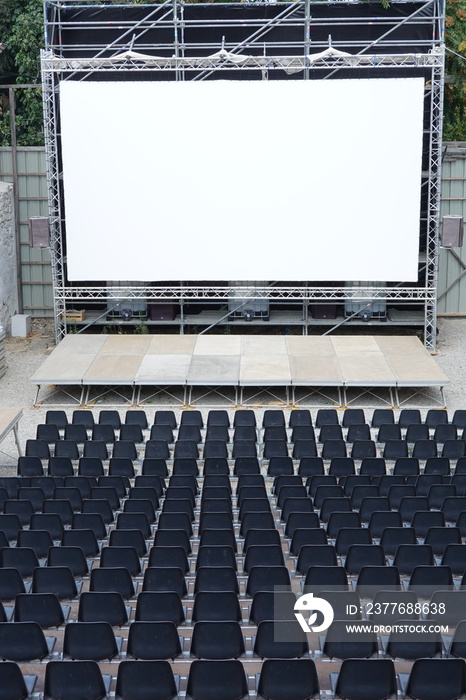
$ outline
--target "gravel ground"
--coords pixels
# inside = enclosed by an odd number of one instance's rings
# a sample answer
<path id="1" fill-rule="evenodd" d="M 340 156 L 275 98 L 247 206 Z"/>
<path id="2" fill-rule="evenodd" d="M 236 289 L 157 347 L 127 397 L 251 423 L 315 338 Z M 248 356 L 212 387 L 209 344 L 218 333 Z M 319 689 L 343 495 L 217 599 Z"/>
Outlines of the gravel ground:
<path id="1" fill-rule="evenodd" d="M 19 407 L 24 410 L 19 426 L 19 433 L 22 447 L 27 439 L 35 437 L 35 430 L 38 423 L 45 422 L 46 410 L 52 406 L 34 406 L 36 387 L 30 382 L 30 378 L 54 347 L 53 322 L 38 320 L 33 322 L 32 334 L 26 339 L 14 338 L 7 339 L 6 344 L 7 372 L 0 380 L 0 407 Z M 466 318 L 440 318 L 437 325 L 439 330 L 436 360 L 451 380 L 445 391 L 446 403 L 450 413 L 459 408 L 466 408 Z M 0 475 L 11 475 L 15 473 L 17 451 L 12 434 L 1 444 L 0 459 Z M 424 410 L 430 407 L 438 407 L 439 391 L 426 391 L 422 396 L 413 397 L 410 401 L 410 406 L 419 401 Z M 146 409 L 150 420 L 157 407 L 155 403 Z M 103 404 L 94 409 L 96 418 Z M 70 407 L 66 409 L 70 417 L 74 408 Z"/>

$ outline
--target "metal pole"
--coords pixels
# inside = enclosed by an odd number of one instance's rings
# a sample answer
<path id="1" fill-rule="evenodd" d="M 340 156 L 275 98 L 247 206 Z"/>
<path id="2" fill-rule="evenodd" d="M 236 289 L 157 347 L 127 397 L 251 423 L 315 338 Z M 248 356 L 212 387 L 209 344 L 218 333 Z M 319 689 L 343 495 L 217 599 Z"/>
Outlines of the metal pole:
<path id="1" fill-rule="evenodd" d="M 9 91 L 10 117 L 11 147 L 13 186 L 14 212 L 14 217 L 16 260 L 16 279 L 18 306 L 18 313 L 22 315 L 23 309 L 23 299 L 21 281 L 21 252 L 20 229 L 19 200 L 18 179 L 17 156 L 16 121 L 15 114 L 15 88 L 10 86 Z"/>

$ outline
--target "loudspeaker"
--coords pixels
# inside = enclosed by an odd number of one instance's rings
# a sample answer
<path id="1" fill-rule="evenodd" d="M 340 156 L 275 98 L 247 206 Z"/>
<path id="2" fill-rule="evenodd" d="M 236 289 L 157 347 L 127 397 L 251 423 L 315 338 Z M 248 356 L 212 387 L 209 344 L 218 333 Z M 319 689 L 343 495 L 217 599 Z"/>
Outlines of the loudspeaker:
<path id="1" fill-rule="evenodd" d="M 156 304 L 151 304 L 149 307 L 150 319 L 153 320 L 168 321 L 166 320 L 173 321 L 177 314 L 177 305 L 168 303 L 160 303 Z"/>
<path id="2" fill-rule="evenodd" d="M 44 247 L 50 247 L 49 221 L 48 217 L 31 217 L 29 220 L 29 245 L 33 247 L 43 248 Z"/>
<path id="3" fill-rule="evenodd" d="M 336 319 L 337 315 L 337 304 L 311 304 L 310 308 L 312 315 L 315 319 Z"/>
<path id="4" fill-rule="evenodd" d="M 462 247 L 463 245 L 464 224 L 463 217 L 451 215 L 442 216 L 442 221 L 441 238 L 440 243 L 442 247 L 450 248 L 455 247 Z"/>

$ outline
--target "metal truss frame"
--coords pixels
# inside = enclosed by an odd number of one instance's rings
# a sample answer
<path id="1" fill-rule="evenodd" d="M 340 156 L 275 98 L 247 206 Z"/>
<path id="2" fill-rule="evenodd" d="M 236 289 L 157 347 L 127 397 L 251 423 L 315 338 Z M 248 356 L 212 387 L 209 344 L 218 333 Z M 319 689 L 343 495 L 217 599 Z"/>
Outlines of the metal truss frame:
<path id="1" fill-rule="evenodd" d="M 270 71 L 283 71 L 305 78 L 321 76 L 326 79 L 338 71 L 357 70 L 377 69 L 378 77 L 388 70 L 409 69 L 411 74 L 428 75 L 425 94 L 430 103 L 428 170 L 423 173 L 423 185 L 427 190 L 427 229 L 426 258 L 417 285 L 376 287 L 335 287 L 284 285 L 279 282 L 263 287 L 241 287 L 243 300 L 266 299 L 275 302 L 342 302 L 346 300 L 366 302 L 368 298 L 408 304 L 422 304 L 424 309 L 424 344 L 429 351 L 436 351 L 436 311 L 441 172 L 444 62 L 444 0 L 426 0 L 410 16 L 387 22 L 390 27 L 377 41 L 364 45 L 354 41 L 354 54 L 346 56 L 331 50 L 316 58 L 310 53 L 309 28 L 312 22 L 311 3 L 307 0 L 287 4 L 277 17 L 252 24 L 252 32 L 248 42 L 224 47 L 207 45 L 203 48 L 223 49 L 213 56 L 186 56 L 183 41 L 185 0 L 167 0 L 160 5 L 146 4 L 149 13 L 144 22 L 122 23 L 120 39 L 109 46 L 79 46 L 80 58 L 64 57 L 48 36 L 51 24 L 61 34 L 61 9 L 73 6 L 72 0 L 45 0 L 46 47 L 41 56 L 43 83 L 45 137 L 56 336 L 57 343 L 66 335 L 66 308 L 77 302 L 107 301 L 114 298 L 156 300 L 179 302 L 212 302 L 238 300 L 238 288 L 205 285 L 112 287 L 102 286 L 73 286 L 66 281 L 64 251 L 64 224 L 61 187 L 58 98 L 59 82 L 79 76 L 79 80 L 96 73 L 112 74 L 129 72 L 172 73 L 178 80 L 203 79 L 218 71 L 229 72 L 232 76 L 244 71 L 258 70 L 261 79 L 267 79 Z M 258 52 L 269 27 L 291 21 L 303 27 L 302 55 L 249 55 L 249 51 Z M 437 9 L 427 21 L 432 22 L 432 37 L 429 51 L 422 53 L 403 53 L 404 42 L 391 40 L 390 33 L 402 23 L 418 21 L 422 8 L 432 4 Z M 144 46 L 141 36 L 158 24 L 174 28 L 173 57 L 138 55 Z M 291 17 L 297 8 L 304 8 L 304 17 Z M 312 43 L 312 50 L 323 47 L 321 43 Z M 283 46 L 277 45 L 277 53 L 283 53 Z M 350 7 L 352 3 L 332 2 Z M 270 43 L 266 51 L 274 50 Z M 132 49 L 136 38 L 137 50 Z M 79 7 L 88 4 L 81 0 Z M 385 53 L 376 51 L 382 46 Z M 89 31 L 97 29 L 89 24 Z"/>

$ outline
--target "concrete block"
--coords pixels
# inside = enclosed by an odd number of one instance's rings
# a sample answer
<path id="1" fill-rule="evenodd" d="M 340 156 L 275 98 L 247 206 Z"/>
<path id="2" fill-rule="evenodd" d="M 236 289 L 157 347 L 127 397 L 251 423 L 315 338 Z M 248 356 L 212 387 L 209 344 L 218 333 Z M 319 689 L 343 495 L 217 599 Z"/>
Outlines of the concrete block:
<path id="1" fill-rule="evenodd" d="M 17 314 L 11 317 L 11 333 L 12 337 L 21 337 L 26 338 L 30 334 L 31 330 L 31 316 L 23 314 Z"/>

